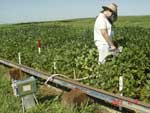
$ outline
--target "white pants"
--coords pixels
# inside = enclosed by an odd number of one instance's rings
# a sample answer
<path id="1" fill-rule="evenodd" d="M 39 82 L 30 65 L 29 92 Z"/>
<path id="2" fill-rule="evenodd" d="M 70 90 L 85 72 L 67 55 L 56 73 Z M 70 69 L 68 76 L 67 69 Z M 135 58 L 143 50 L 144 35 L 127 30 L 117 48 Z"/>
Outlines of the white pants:
<path id="1" fill-rule="evenodd" d="M 99 54 L 98 64 L 99 63 L 104 64 L 106 60 L 105 59 L 107 56 L 111 54 L 109 51 L 109 45 L 104 43 L 99 42 L 101 41 L 96 41 L 95 44 L 97 47 Z"/>

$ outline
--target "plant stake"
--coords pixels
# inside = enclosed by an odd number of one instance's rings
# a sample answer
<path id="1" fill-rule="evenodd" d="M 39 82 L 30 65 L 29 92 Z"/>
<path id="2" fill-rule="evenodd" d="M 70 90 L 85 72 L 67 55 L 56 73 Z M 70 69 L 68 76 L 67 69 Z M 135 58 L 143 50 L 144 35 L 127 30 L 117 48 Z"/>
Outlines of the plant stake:
<path id="1" fill-rule="evenodd" d="M 119 91 L 120 93 L 121 91 L 120 96 L 123 96 L 122 89 L 123 91 L 123 76 L 120 76 L 119 79 Z M 119 110 L 122 111 L 122 107 L 119 106 Z"/>
<path id="2" fill-rule="evenodd" d="M 38 51 L 39 55 L 41 52 L 41 45 L 40 38 L 37 43 Z"/>

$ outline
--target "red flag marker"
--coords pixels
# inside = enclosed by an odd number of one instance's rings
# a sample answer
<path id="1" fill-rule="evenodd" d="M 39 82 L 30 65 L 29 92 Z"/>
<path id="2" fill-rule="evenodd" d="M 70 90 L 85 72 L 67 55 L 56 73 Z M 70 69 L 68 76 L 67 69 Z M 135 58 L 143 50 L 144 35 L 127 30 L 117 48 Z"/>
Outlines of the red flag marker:
<path id="1" fill-rule="evenodd" d="M 41 42 L 39 38 L 37 44 L 39 55 L 41 52 Z"/>

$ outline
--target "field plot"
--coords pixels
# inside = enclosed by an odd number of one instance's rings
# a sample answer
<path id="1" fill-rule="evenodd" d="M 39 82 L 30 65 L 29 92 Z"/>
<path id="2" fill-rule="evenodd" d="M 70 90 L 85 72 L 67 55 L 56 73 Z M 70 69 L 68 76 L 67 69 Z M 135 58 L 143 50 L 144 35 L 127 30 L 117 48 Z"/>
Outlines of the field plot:
<path id="1" fill-rule="evenodd" d="M 56 22 L 36 23 L 21 24 L 1 26 L 0 29 L 0 57 L 14 62 L 18 62 L 18 54 L 20 51 L 21 55 L 22 64 L 26 65 L 30 67 L 50 73 L 59 73 L 67 76 L 71 78 L 80 78 L 87 77 L 92 75 L 95 77 L 88 79 L 80 81 L 85 84 L 111 92 L 118 94 L 119 92 L 119 87 L 118 83 L 119 79 L 119 76 L 123 76 L 124 80 L 124 88 L 122 92 L 124 96 L 131 97 L 131 98 L 150 103 L 150 45 L 150 29 L 149 24 L 141 23 L 140 19 L 146 18 L 150 18 L 150 17 L 133 17 L 129 17 L 129 21 L 124 24 L 124 19 L 127 19 L 127 17 L 121 17 L 120 22 L 116 24 L 114 28 L 115 34 L 114 40 L 124 47 L 123 52 L 116 57 L 108 60 L 105 65 L 98 65 L 97 60 L 98 55 L 93 39 L 93 29 L 94 19 L 85 19 L 65 21 Z M 53 110 L 59 109 L 60 113 L 63 111 L 67 113 L 63 107 L 61 110 L 59 108 L 60 104 L 55 100 L 60 100 L 54 98 L 54 102 L 46 102 L 40 106 L 39 105 L 40 109 L 49 107 L 48 106 L 52 106 Z M 0 80 L 1 87 L 0 91 L 6 90 L 8 93 L 8 97 L 10 94 L 10 83 L 7 81 L 3 81 L 2 72 Z M 92 106 L 86 106 L 80 110 L 84 113 L 89 113 L 93 110 Z M 5 112 L 10 108 L 11 113 L 15 113 L 15 109 L 18 105 L 6 108 L 3 106 L 2 112 L 7 113 Z M 39 39 L 41 42 L 41 54 L 38 54 L 37 43 Z M 132 27 L 132 19 L 138 19 L 138 21 Z M 10 103 L 11 104 L 16 101 L 12 96 Z M 0 100 L 0 103 L 3 103 L 3 100 Z M 37 113 L 42 111 L 34 111 Z M 76 113 L 78 111 L 71 111 Z M 53 67 L 55 62 L 55 68 Z M 43 111 L 45 113 L 48 111 Z M 144 22 L 147 23 L 147 21 Z"/>

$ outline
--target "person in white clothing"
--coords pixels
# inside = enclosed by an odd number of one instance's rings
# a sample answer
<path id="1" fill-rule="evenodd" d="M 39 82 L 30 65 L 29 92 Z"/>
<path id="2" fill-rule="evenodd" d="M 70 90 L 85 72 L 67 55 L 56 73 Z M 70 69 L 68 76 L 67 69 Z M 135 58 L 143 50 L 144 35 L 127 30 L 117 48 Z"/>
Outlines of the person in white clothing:
<path id="1" fill-rule="evenodd" d="M 99 63 L 104 64 L 105 62 L 105 58 L 110 54 L 112 54 L 108 51 L 113 50 L 111 51 L 116 50 L 116 48 L 112 41 L 112 30 L 111 26 L 112 28 L 112 23 L 117 20 L 117 5 L 113 3 L 107 6 L 104 6 L 102 7 L 103 9 L 96 19 L 94 27 L 94 41 L 96 46 L 97 46 L 99 54 L 99 60 L 98 58 Z"/>

